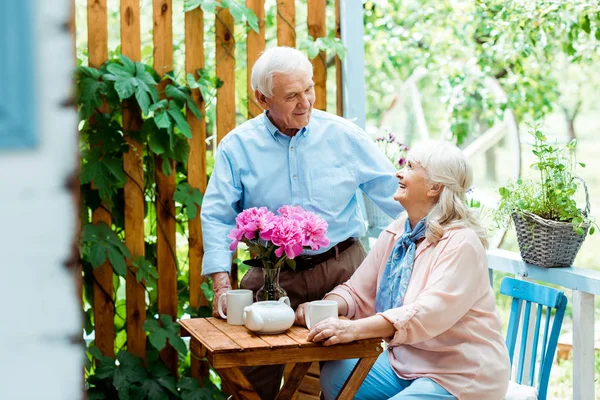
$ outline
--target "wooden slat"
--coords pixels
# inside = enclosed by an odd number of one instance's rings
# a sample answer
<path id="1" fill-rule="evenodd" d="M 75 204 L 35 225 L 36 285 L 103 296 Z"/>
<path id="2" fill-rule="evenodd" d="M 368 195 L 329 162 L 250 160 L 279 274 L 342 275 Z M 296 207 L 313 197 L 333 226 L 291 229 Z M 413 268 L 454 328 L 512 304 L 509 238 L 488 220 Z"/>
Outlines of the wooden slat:
<path id="1" fill-rule="evenodd" d="M 310 374 L 318 376 L 320 375 L 320 368 L 319 363 L 313 363 L 310 369 L 309 368 L 308 374 Z"/>
<path id="2" fill-rule="evenodd" d="M 235 92 L 235 50 L 234 27 L 234 20 L 228 8 L 220 9 L 216 15 L 215 23 L 216 41 L 216 75 L 224 82 L 222 87 L 218 89 L 217 94 L 216 118 L 217 130 L 217 144 L 228 133 L 235 128 L 236 123 Z"/>
<path id="3" fill-rule="evenodd" d="M 113 292 L 114 294 L 112 267 L 108 261 L 94 270 L 94 286 L 93 284 L 95 339 L 95 344 L 104 356 L 114 357 L 114 340 L 115 336 L 114 317 L 114 307 Z M 104 208 L 100 207 L 92 212 L 92 221 L 94 225 L 103 222 L 111 227 L 111 216 Z"/>
<path id="4" fill-rule="evenodd" d="M 114 357 L 114 341 L 115 335 L 114 318 L 113 281 L 111 265 L 107 262 L 94 271 L 94 311 L 95 333 L 95 344 L 105 356 Z M 90 67 L 98 68 L 108 59 L 108 41 L 107 18 L 106 0 L 99 0 L 92 2 L 88 2 L 88 61 Z M 92 224 L 104 222 L 110 227 L 112 223 L 110 213 L 101 206 L 92 212 Z"/>
<path id="5" fill-rule="evenodd" d="M 177 314 L 177 287 L 176 278 L 177 274 L 176 259 L 176 233 L 175 206 L 173 198 L 175 190 L 175 164 L 171 163 L 172 172 L 170 176 L 163 175 L 161 166 L 163 161 L 156 156 L 156 192 L 157 236 L 157 264 L 159 277 L 158 282 L 158 314 L 166 314 L 175 318 Z M 172 0 L 153 0 L 154 34 L 153 38 L 154 48 L 154 68 L 161 76 L 172 70 L 173 64 L 172 15 Z M 177 370 L 177 353 L 168 343 L 166 348 L 161 351 L 161 358 L 174 375 Z M 164 89 L 164 80 L 159 87 L 161 93 Z"/>
<path id="6" fill-rule="evenodd" d="M 322 51 L 316 58 L 311 61 L 314 71 L 314 78 L 316 99 L 314 105 L 316 109 L 326 110 L 327 106 L 327 93 L 326 88 L 327 72 L 326 68 L 327 62 L 327 57 L 326 52 Z M 315 39 L 326 36 L 326 22 L 325 18 L 326 10 L 326 0 L 308 0 L 308 30 L 310 35 Z"/>
<path id="7" fill-rule="evenodd" d="M 201 193 L 205 193 L 207 184 L 206 157 L 206 124 L 204 118 L 198 119 L 187 109 L 187 120 L 190 125 L 192 133 L 192 138 L 189 142 L 190 146 L 190 152 L 188 160 L 188 182 L 191 187 L 199 189 Z M 201 290 L 200 286 L 204 280 L 201 275 L 202 267 L 203 245 L 201 231 L 200 210 L 198 209 L 197 217 L 189 222 L 189 267 L 190 305 L 195 308 L 208 303 Z M 186 72 L 198 77 L 197 70 L 204 67 L 204 35 L 203 10 L 199 7 L 185 14 Z M 203 116 L 205 112 L 205 104 L 198 89 L 194 89 L 191 93 Z"/>
<path id="8" fill-rule="evenodd" d="M 370 358 L 364 358 L 359 360 L 346 382 L 338 394 L 337 399 L 340 400 L 349 400 L 353 399 L 356 393 L 373 365 L 376 361 L 378 357 L 372 357 Z"/>
<path id="9" fill-rule="evenodd" d="M 200 318 L 196 318 L 194 319 L 185 319 L 179 320 L 179 324 L 190 333 L 193 342 L 194 339 L 202 343 L 204 347 L 211 352 L 234 351 L 242 351 L 242 348 L 232 340 L 224 336 L 222 332 L 219 330 L 206 319 Z"/>
<path id="10" fill-rule="evenodd" d="M 207 321 L 211 323 L 216 328 L 237 344 L 244 350 L 263 350 L 271 348 L 269 344 L 267 343 L 260 337 L 251 333 L 245 326 L 230 325 L 226 321 L 216 318 L 208 318 Z"/>
<path id="11" fill-rule="evenodd" d="M 300 390 L 305 393 L 316 395 L 318 396 L 320 392 L 321 388 L 320 387 L 320 381 L 319 377 L 312 376 L 308 375 L 306 375 L 302 381 L 301 383 Z"/>
<path id="12" fill-rule="evenodd" d="M 299 363 L 295 364 L 291 372 L 286 380 L 284 385 L 278 395 L 276 400 L 285 399 L 290 399 L 295 393 L 306 374 L 312 363 L 310 361 L 305 363 Z"/>
<path id="13" fill-rule="evenodd" d="M 267 343 L 273 349 L 291 347 L 299 347 L 299 345 L 296 340 L 295 340 L 284 333 L 285 334 L 271 335 L 261 335 L 261 339 Z"/>
<path id="14" fill-rule="evenodd" d="M 318 345 L 313 342 L 309 342 L 305 339 L 308 336 L 309 330 L 303 327 L 297 326 L 292 326 L 289 330 L 284 333 L 298 343 L 300 347 L 314 347 Z"/>
<path id="15" fill-rule="evenodd" d="M 124 104 L 123 109 L 123 125 L 126 139 L 130 150 L 124 154 L 124 170 L 128 177 L 124 188 L 125 210 L 125 242 L 133 257 L 144 256 L 144 195 L 143 190 L 144 184 L 143 159 L 143 148 L 139 143 L 129 137 L 128 132 L 137 132 L 141 126 L 141 114 L 135 102 L 131 101 Z M 126 281 L 127 349 L 133 354 L 145 360 L 146 346 L 146 337 L 143 327 L 146 313 L 145 294 L 144 286 L 137 282 L 134 272 L 136 268 L 132 264 L 132 260 L 128 260 L 128 269 Z M 121 52 L 134 61 L 140 61 L 141 57 L 140 24 L 139 0 L 121 0 Z"/>
<path id="16" fill-rule="evenodd" d="M 371 357 L 377 357 L 381 351 L 380 341 L 376 340 L 369 340 L 349 344 L 325 347 L 321 345 L 314 347 L 292 348 L 280 349 L 276 351 L 269 350 L 263 350 L 232 352 L 208 353 L 207 356 L 214 368 L 226 368 L 259 365 L 266 365 L 283 364 L 293 362 L 323 361 L 352 358 Z"/>
<path id="17" fill-rule="evenodd" d="M 87 3 L 88 43 L 88 62 L 90 67 L 98 68 L 108 59 L 108 41 L 107 18 L 107 8 L 106 6 L 107 0 L 96 0 Z"/>
<path id="18" fill-rule="evenodd" d="M 206 125 L 204 117 L 198 120 L 189 109 L 185 113 L 192 132 L 192 138 L 189 142 L 190 146 L 190 152 L 188 160 L 188 182 L 191 187 L 199 189 L 201 193 L 205 193 L 207 184 L 206 159 Z M 198 214 L 195 219 L 188 221 L 189 234 L 188 243 L 190 306 L 196 309 L 200 306 L 207 306 L 208 302 L 200 289 L 204 279 L 201 274 L 202 268 L 203 246 L 201 228 L 200 213 L 198 209 Z M 197 70 L 204 67 L 204 21 L 202 9 L 199 7 L 185 14 L 185 44 L 186 52 L 185 66 L 186 72 L 198 77 Z M 203 376 L 208 376 L 209 366 L 207 362 L 192 357 L 190 367 L 191 375 L 201 381 Z M 205 111 L 205 104 L 199 89 L 193 89 L 191 95 L 203 115 Z"/>
<path id="19" fill-rule="evenodd" d="M 250 119 L 262 113 L 262 108 L 256 101 L 251 85 L 251 77 L 252 67 L 262 52 L 265 48 L 265 15 L 264 0 L 246 0 L 246 6 L 252 10 L 257 16 L 259 23 L 259 31 L 258 33 L 250 29 L 247 36 L 247 82 L 248 104 L 248 118 Z"/>
<path id="20" fill-rule="evenodd" d="M 295 400 L 319 400 L 319 395 L 309 394 L 301 392 L 298 392 L 296 395 Z"/>
<path id="21" fill-rule="evenodd" d="M 251 76 L 252 68 L 257 59 L 265 48 L 265 13 L 264 0 L 246 0 L 246 7 L 247 7 L 254 11 L 259 21 L 259 31 L 258 33 L 253 30 L 249 30 L 247 37 L 247 85 L 248 107 L 248 120 L 262 113 L 262 108 L 256 101 L 251 85 Z"/>
<path id="22" fill-rule="evenodd" d="M 256 393 L 239 368 L 227 368 L 225 369 L 218 369 L 217 371 L 223 380 L 226 381 L 228 388 L 230 388 L 235 399 L 252 400 L 260 400 L 260 397 Z"/>
<path id="23" fill-rule="evenodd" d="M 279 46 L 296 47 L 296 25 L 295 21 L 296 13 L 294 0 L 277 0 L 277 42 Z"/>
<path id="24" fill-rule="evenodd" d="M 335 58 L 336 80 L 336 112 L 338 116 L 343 116 L 343 76 L 342 63 L 340 58 L 336 54 Z M 341 38 L 340 8 L 340 0 L 335 0 L 335 37 L 339 39 Z"/>

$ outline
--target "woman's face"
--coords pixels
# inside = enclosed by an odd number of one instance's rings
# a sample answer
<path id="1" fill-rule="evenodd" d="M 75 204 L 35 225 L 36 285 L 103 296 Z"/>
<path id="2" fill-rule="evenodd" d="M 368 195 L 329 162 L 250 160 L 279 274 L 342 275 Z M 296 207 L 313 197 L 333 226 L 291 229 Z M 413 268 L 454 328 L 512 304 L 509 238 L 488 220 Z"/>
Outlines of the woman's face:
<path id="1" fill-rule="evenodd" d="M 421 207 L 426 204 L 428 204 L 432 201 L 431 194 L 431 185 L 426 180 L 426 174 L 423 167 L 409 158 L 403 169 L 399 170 L 396 174 L 399 182 L 399 186 L 393 197 L 395 200 L 400 202 L 405 209 L 409 210 L 416 205 Z"/>

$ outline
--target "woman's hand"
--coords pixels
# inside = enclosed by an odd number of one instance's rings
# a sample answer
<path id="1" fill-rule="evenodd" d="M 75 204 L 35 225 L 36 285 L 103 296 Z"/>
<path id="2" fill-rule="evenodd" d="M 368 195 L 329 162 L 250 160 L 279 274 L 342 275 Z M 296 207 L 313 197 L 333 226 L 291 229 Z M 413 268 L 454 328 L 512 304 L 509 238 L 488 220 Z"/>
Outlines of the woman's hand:
<path id="1" fill-rule="evenodd" d="M 307 341 L 317 342 L 322 341 L 324 346 L 334 345 L 335 344 L 352 342 L 358 339 L 358 329 L 356 321 L 348 320 L 343 320 L 335 318 L 329 318 L 320 322 L 313 327 L 309 333 Z"/>
<path id="2" fill-rule="evenodd" d="M 308 306 L 309 302 L 307 302 L 300 304 L 297 308 L 295 314 L 295 323 L 296 325 L 307 326 L 305 318 L 307 306 Z"/>

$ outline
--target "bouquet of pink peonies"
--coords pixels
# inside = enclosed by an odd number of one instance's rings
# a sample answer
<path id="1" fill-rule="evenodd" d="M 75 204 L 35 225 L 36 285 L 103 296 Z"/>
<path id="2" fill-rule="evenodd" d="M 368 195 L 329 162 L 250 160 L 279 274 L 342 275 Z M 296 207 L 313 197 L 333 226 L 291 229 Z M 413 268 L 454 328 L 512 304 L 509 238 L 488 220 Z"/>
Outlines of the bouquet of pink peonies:
<path id="1" fill-rule="evenodd" d="M 307 211 L 298 206 L 283 206 L 278 209 L 278 216 L 265 207 L 244 209 L 236 218 L 236 226 L 228 236 L 232 241 L 230 248 L 234 252 L 240 242 L 245 243 L 255 259 L 245 263 L 255 266 L 262 266 L 265 277 L 265 284 L 257 294 L 257 300 L 275 300 L 285 295 L 285 291 L 279 287 L 278 281 L 279 271 L 284 264 L 295 270 L 295 258 L 305 249 L 317 250 L 330 244 L 326 234 L 328 225 L 325 220 L 313 212 Z"/>

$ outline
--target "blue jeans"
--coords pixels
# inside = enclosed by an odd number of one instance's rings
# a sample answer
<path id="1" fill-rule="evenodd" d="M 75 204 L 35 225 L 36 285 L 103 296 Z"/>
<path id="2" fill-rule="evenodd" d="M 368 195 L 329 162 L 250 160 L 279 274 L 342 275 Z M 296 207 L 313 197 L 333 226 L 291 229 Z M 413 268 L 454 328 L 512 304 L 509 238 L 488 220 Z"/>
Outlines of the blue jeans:
<path id="1" fill-rule="evenodd" d="M 354 399 L 365 400 L 371 399 L 376 400 L 384 399 L 403 400 L 457 400 L 447 390 L 429 378 L 419 378 L 415 380 L 405 380 L 398 377 L 393 370 L 389 362 L 387 349 L 379 357 L 357 392 Z M 358 358 L 326 362 L 321 369 L 320 381 L 323 394 L 326 400 L 335 399 L 349 375 L 358 361 Z"/>

